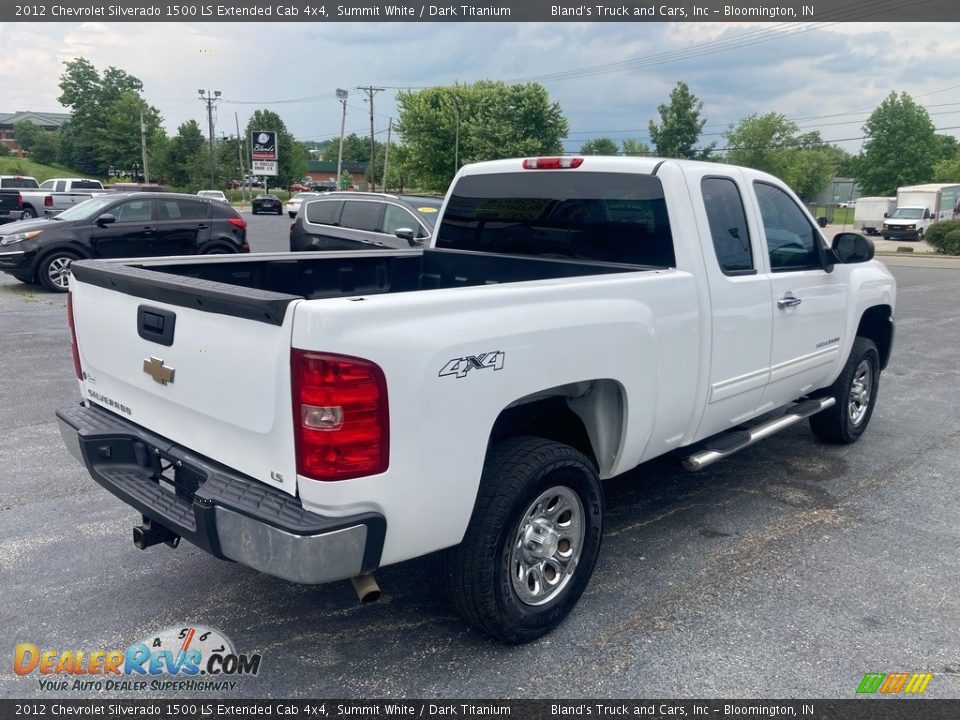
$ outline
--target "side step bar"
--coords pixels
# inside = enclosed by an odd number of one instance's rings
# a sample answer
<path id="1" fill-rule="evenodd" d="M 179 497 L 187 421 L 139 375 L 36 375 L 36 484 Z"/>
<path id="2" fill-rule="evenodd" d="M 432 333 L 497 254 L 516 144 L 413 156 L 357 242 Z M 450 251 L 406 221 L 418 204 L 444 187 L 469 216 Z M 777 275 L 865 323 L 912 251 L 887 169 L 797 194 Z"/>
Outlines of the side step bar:
<path id="1" fill-rule="evenodd" d="M 698 471 L 753 444 L 793 425 L 819 412 L 835 405 L 836 401 L 834 397 L 823 397 L 803 401 L 791 407 L 786 414 L 746 430 L 735 431 L 723 434 L 712 440 L 701 450 L 690 455 L 682 461 L 684 468 L 690 471 Z"/>

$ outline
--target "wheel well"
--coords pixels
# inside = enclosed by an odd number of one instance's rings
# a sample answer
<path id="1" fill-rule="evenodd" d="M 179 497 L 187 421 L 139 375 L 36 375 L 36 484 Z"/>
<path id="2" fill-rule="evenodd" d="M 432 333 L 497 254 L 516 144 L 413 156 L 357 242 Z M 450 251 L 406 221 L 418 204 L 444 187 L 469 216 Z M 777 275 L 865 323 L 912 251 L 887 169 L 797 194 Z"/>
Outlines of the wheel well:
<path id="1" fill-rule="evenodd" d="M 880 357 L 880 363 L 881 369 L 885 369 L 888 363 L 892 349 L 893 335 L 892 308 L 888 305 L 873 306 L 866 310 L 860 320 L 856 335 L 870 339 L 876 344 Z"/>
<path id="2" fill-rule="evenodd" d="M 574 447 L 593 460 L 602 477 L 609 474 L 618 456 L 622 442 L 625 403 L 622 386 L 614 380 L 594 380 L 565 385 L 538 392 L 514 402 L 500 413 L 491 431 L 489 442 L 489 448 L 509 438 L 520 436 L 532 436 L 555 441 Z"/>
<path id="3" fill-rule="evenodd" d="M 210 240 L 199 248 L 199 254 L 209 253 L 212 250 L 221 248 L 231 253 L 237 252 L 237 247 L 229 242 L 221 240 Z"/>

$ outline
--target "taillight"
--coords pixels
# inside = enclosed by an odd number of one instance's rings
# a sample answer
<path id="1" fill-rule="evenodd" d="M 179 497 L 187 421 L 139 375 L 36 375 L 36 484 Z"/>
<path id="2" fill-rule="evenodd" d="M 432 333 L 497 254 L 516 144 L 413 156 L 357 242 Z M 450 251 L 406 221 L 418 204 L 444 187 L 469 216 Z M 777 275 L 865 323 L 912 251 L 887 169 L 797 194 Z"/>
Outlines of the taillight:
<path id="1" fill-rule="evenodd" d="M 80 362 L 74 318 L 73 307 L 72 292 L 68 292 L 67 303 L 67 319 L 70 332 L 70 345 L 75 373 L 77 378 L 83 380 L 83 375 Z"/>
<path id="2" fill-rule="evenodd" d="M 293 349 L 291 359 L 293 410 L 298 473 L 315 480 L 334 481 L 381 473 L 387 469 L 389 460 L 389 423 L 386 380 L 380 367 L 369 361 L 357 358 Z"/>
<path id="3" fill-rule="evenodd" d="M 523 169 L 560 169 L 577 168 L 582 164 L 584 159 L 581 157 L 544 157 L 540 158 L 528 158 L 524 160 L 522 165 Z"/>
<path id="4" fill-rule="evenodd" d="M 242 230 L 247 227 L 247 222 L 243 218 L 237 217 L 228 218 L 229 223 L 238 228 Z"/>
<path id="5" fill-rule="evenodd" d="M 48 195 L 44 197 L 44 206 L 47 207 L 52 207 L 53 205 L 53 201 L 52 196 Z"/>

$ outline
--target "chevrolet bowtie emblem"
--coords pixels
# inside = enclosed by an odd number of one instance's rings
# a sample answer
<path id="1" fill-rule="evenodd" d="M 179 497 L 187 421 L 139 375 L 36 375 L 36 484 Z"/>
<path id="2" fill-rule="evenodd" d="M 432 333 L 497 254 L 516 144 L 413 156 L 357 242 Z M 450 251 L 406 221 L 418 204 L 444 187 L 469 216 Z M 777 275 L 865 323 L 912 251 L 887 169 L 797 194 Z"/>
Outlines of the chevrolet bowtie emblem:
<path id="1" fill-rule="evenodd" d="M 174 382 L 175 368 L 164 367 L 164 360 L 152 357 L 143 361 L 143 371 L 154 379 L 158 383 L 165 385 Z"/>

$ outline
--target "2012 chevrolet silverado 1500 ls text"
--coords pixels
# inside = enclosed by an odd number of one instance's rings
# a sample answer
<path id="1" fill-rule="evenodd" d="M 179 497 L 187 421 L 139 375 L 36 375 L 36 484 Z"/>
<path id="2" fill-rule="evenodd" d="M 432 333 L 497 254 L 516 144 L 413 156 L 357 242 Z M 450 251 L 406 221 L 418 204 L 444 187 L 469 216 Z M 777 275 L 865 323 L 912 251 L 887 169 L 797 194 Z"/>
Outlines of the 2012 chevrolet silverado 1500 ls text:
<path id="1" fill-rule="evenodd" d="M 864 236 L 843 232 L 828 245 L 798 198 L 778 180 L 761 172 L 719 164 L 635 158 L 561 157 L 494 161 L 462 167 L 451 185 L 427 249 L 75 262 L 68 308 L 75 368 L 84 403 L 57 412 L 65 443 L 98 482 L 144 516 L 133 537 L 140 548 L 184 538 L 213 554 L 301 584 L 365 578 L 381 567 L 444 549 L 445 582 L 456 610 L 472 625 L 507 642 L 525 642 L 547 633 L 566 616 L 588 584 L 600 549 L 603 521 L 601 481 L 668 452 L 681 452 L 688 469 L 698 469 L 806 417 L 816 435 L 829 442 L 850 443 L 865 431 L 876 403 L 879 377 L 892 351 L 895 283 Z"/>

